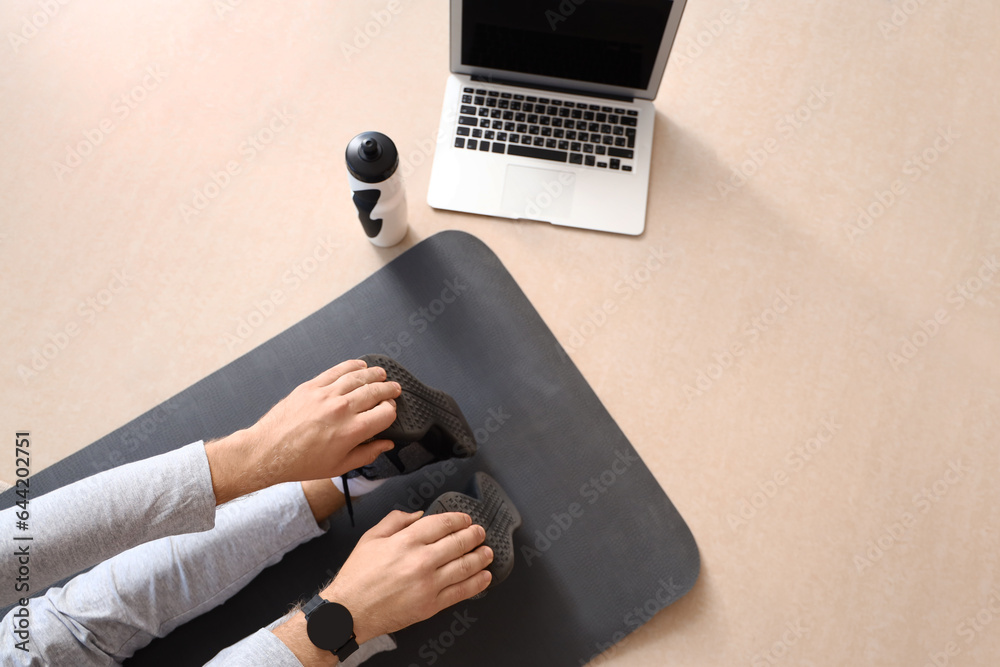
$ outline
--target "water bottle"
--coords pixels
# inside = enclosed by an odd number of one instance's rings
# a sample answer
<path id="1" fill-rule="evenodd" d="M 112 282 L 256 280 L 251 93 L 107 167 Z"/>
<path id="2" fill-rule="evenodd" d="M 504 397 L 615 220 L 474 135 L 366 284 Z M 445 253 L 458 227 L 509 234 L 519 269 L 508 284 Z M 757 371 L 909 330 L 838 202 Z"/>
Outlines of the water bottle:
<path id="1" fill-rule="evenodd" d="M 399 160 L 397 149 L 390 138 L 380 132 L 363 132 L 350 141 L 346 150 L 346 160 L 348 172 L 348 180 L 360 221 L 369 240 L 376 246 L 387 247 L 395 245 L 405 237 L 408 229 L 405 192 L 401 175 L 398 171 Z"/>

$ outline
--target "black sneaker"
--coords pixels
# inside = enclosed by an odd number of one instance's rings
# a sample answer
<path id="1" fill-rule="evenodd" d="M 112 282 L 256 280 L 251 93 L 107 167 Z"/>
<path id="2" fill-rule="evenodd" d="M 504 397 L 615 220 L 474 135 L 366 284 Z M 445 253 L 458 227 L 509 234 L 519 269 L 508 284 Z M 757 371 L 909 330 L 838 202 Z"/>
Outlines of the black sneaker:
<path id="1" fill-rule="evenodd" d="M 384 355 L 373 354 L 360 357 L 369 367 L 378 366 L 386 370 L 388 381 L 399 382 L 402 394 L 396 398 L 396 419 L 390 427 L 377 435 L 373 439 L 389 439 L 395 443 L 395 448 L 382 454 L 371 464 L 348 472 L 343 477 L 347 507 L 353 526 L 353 510 L 348 489 L 349 479 L 360 476 L 374 480 L 409 474 L 429 464 L 453 458 L 468 458 L 474 455 L 477 447 L 474 435 L 455 400 L 445 392 L 425 386 L 396 361 Z"/>
<path id="2" fill-rule="evenodd" d="M 513 532 L 522 525 L 521 516 L 508 495 L 491 476 L 482 472 L 476 472 L 472 482 L 471 495 L 455 492 L 446 492 L 431 503 L 425 514 L 430 515 L 448 512 L 462 512 L 470 515 L 474 523 L 481 525 L 486 531 L 485 544 L 493 550 L 494 558 L 487 568 L 493 576 L 487 591 L 506 579 L 513 569 L 515 557 L 513 542 Z M 483 591 L 472 599 L 482 597 L 487 592 Z"/>

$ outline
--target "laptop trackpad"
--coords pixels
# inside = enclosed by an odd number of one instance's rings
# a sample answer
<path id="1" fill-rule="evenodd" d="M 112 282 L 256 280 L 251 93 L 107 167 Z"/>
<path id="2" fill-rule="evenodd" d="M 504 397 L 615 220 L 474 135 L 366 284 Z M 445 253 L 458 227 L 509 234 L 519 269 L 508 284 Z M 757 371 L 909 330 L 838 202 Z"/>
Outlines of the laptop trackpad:
<path id="1" fill-rule="evenodd" d="M 572 172 L 512 165 L 507 165 L 501 206 L 503 210 L 514 217 L 546 221 L 555 218 L 567 218 L 571 216 L 576 175 Z"/>

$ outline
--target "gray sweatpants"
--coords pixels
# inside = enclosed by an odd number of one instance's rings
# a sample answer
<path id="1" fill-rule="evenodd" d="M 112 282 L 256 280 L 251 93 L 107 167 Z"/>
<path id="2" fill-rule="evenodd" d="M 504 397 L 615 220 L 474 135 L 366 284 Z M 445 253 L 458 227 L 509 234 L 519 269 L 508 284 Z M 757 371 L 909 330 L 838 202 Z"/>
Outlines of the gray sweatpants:
<path id="1" fill-rule="evenodd" d="M 299 483 L 278 485 L 216 508 L 204 445 L 199 442 L 168 453 L 101 473 L 30 501 L 30 583 L 35 590 L 95 564 L 94 568 L 28 602 L 27 641 L 16 605 L 0 624 L 0 654 L 3 665 L 102 666 L 119 664 L 137 650 L 189 620 L 225 602 L 265 568 L 280 561 L 285 553 L 326 530 L 317 525 Z M 299 661 L 269 630 L 283 620 L 278 620 L 220 653 L 209 665 L 266 665 L 299 667 Z M 14 581 L 18 562 L 10 545 L 25 545 L 24 532 L 15 533 L 15 506 L 0 513 L 0 563 L 6 583 Z M 344 665 L 358 664 L 372 654 L 396 647 L 391 638 L 383 636 L 369 642 Z M 0 587 L 0 605 L 18 602 L 11 584 Z"/>

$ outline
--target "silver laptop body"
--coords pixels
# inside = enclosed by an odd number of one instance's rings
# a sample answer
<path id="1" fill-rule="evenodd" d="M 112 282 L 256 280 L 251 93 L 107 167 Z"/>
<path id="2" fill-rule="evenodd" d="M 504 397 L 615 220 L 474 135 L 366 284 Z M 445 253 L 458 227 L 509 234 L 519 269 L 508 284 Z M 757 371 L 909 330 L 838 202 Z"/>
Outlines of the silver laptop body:
<path id="1" fill-rule="evenodd" d="M 450 66 L 427 200 L 432 207 L 516 219 L 528 219 L 581 228 L 635 235 L 644 230 L 655 110 L 651 101 L 656 96 L 686 1 L 654 0 L 451 0 Z"/>

